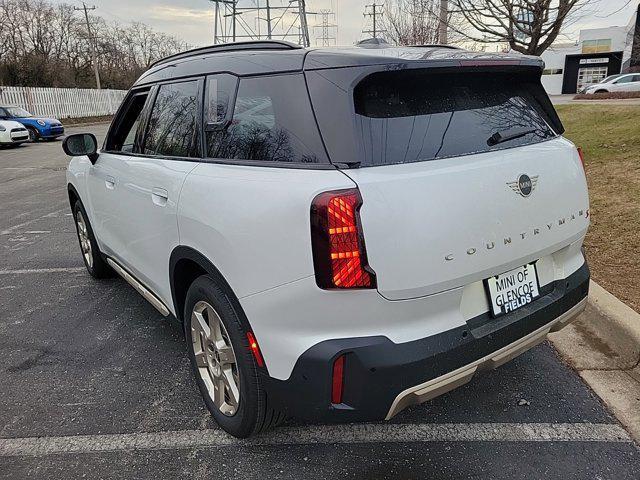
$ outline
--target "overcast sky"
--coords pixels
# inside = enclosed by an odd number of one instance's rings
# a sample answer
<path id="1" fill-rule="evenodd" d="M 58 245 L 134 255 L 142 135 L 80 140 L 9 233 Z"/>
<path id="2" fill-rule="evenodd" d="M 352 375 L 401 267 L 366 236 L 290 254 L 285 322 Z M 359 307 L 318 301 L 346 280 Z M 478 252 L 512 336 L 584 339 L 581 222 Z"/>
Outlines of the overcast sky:
<path id="1" fill-rule="evenodd" d="M 86 0 L 88 5 L 97 6 L 95 13 L 108 20 L 126 23 L 133 21 L 141 21 L 162 31 L 173 34 L 193 45 L 199 46 L 212 43 L 213 29 L 213 3 L 208 0 Z M 360 39 L 365 20 L 363 16 L 364 5 L 372 3 L 372 0 L 307 0 L 308 10 L 314 12 L 330 8 L 337 12 L 336 22 L 339 26 L 337 36 L 339 44 L 351 44 Z M 566 29 L 563 41 L 577 38 L 579 30 L 583 28 L 593 28 L 627 24 L 633 12 L 638 6 L 639 0 L 633 0 L 627 7 L 616 13 L 628 0 L 592 0 L 591 12 Z M 319 16 L 309 15 L 309 23 L 311 27 L 320 22 Z M 81 6 L 82 2 L 78 0 L 52 0 L 58 3 L 73 3 Z M 310 31 L 312 44 L 315 44 L 315 38 L 321 31 L 317 29 Z M 288 4 L 288 0 L 271 0 L 271 4 Z M 240 0 L 240 4 L 253 5 L 256 0 Z M 263 5 L 265 0 L 260 0 Z"/>

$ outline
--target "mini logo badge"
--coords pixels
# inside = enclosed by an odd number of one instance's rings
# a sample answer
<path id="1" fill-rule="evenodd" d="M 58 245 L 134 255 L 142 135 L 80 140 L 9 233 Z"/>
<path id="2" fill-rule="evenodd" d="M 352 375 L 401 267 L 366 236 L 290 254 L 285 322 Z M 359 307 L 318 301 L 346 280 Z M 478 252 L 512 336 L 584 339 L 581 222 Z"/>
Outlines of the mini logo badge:
<path id="1" fill-rule="evenodd" d="M 507 185 L 515 192 L 523 197 L 529 197 L 534 190 L 537 184 L 538 176 L 529 177 L 529 176 L 525 174 L 521 174 L 517 180 L 512 182 L 507 182 Z"/>

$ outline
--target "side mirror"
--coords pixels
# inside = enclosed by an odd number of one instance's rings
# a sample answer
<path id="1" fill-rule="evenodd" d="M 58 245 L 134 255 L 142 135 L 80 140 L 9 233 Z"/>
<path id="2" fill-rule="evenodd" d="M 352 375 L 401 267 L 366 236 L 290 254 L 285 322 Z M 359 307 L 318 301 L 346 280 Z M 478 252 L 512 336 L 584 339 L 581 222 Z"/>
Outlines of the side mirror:
<path id="1" fill-rule="evenodd" d="M 93 134 L 87 133 L 75 134 L 67 136 L 62 143 L 62 147 L 65 153 L 70 156 L 87 156 L 93 165 L 94 165 L 98 158 L 96 137 Z"/>

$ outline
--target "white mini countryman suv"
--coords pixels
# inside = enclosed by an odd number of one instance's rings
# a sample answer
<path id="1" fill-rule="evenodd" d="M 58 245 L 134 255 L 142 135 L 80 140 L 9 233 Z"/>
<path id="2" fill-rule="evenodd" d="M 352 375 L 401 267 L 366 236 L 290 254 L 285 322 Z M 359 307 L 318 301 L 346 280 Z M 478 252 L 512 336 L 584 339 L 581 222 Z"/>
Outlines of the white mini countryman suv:
<path id="1" fill-rule="evenodd" d="M 425 401 L 467 382 L 480 370 L 496 367 L 544 340 L 547 333 L 563 327 L 585 307 L 590 274 L 581 248 L 589 223 L 588 194 L 580 151 L 562 136 L 563 127 L 540 83 L 543 64 L 538 58 L 478 53 L 438 46 L 307 49 L 276 41 L 229 44 L 197 49 L 159 61 L 138 79 L 116 114 L 101 150 L 91 134 L 71 135 L 63 146 L 72 159 L 67 172 L 68 192 L 86 268 L 96 278 L 117 272 L 163 314 L 182 322 L 195 377 L 207 406 L 224 431 L 245 438 L 290 417 L 313 422 L 346 422 L 389 419 L 408 406 Z"/>

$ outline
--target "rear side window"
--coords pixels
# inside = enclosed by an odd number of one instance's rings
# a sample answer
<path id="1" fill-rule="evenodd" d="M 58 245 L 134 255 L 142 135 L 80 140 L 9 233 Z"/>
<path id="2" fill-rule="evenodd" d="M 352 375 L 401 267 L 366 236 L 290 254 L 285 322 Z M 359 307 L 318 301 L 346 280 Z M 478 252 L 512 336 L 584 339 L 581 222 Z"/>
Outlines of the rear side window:
<path id="1" fill-rule="evenodd" d="M 197 124 L 200 101 L 200 85 L 198 80 L 177 83 L 160 85 L 157 94 L 149 119 L 143 150 L 143 154 L 181 157 L 199 157 L 199 141 Z"/>
<path id="2" fill-rule="evenodd" d="M 358 84 L 354 91 L 356 118 L 356 135 L 361 136 L 364 153 L 361 166 L 373 166 L 423 161 L 485 152 L 535 143 L 552 138 L 556 135 L 546 121 L 544 112 L 532 92 L 535 86 L 514 74 L 500 73 L 434 73 L 427 70 L 373 73 Z"/>
<path id="3" fill-rule="evenodd" d="M 312 164 L 328 163 L 313 114 L 307 92 L 304 77 L 300 75 L 278 75 L 240 79 L 231 120 L 225 126 L 207 132 L 207 157 L 211 158 L 244 160 L 262 162 L 278 162 Z M 220 112 L 208 121 L 220 120 Z"/>

